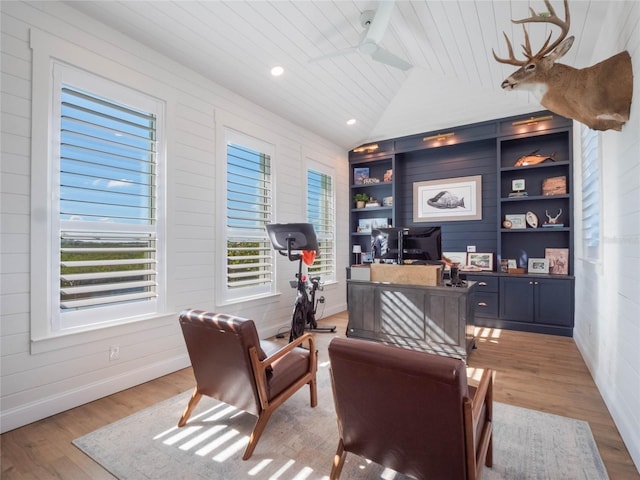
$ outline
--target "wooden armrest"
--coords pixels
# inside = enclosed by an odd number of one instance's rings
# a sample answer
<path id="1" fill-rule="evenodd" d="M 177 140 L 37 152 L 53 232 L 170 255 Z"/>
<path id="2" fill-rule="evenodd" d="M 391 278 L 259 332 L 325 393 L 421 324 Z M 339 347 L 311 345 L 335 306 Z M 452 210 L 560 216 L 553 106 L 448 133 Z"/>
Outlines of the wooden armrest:
<path id="1" fill-rule="evenodd" d="M 492 424 L 492 404 L 493 400 L 492 373 L 492 369 L 485 369 L 480 380 L 473 399 L 465 398 L 463 406 L 465 421 L 465 437 L 467 454 L 466 458 L 468 478 L 472 480 L 480 478 L 482 470 L 482 464 L 484 463 L 488 466 L 492 466 L 491 448 Z M 483 406 L 486 406 L 485 415 L 485 421 L 480 425 L 478 425 Z"/>
<path id="2" fill-rule="evenodd" d="M 491 388 L 493 384 L 493 373 L 490 368 L 486 368 L 483 373 L 475 393 L 471 402 L 473 418 L 478 418 L 482 409 L 482 405 L 485 401 L 485 397 L 488 401 L 493 401 L 493 389 Z"/>
<path id="3" fill-rule="evenodd" d="M 309 351 L 314 355 L 316 354 L 315 345 L 315 338 L 310 333 L 306 333 L 299 337 L 298 337 L 265 359 L 259 362 L 263 370 L 285 355 L 291 351 L 296 347 L 301 346 L 305 340 L 309 340 Z"/>
<path id="4" fill-rule="evenodd" d="M 315 338 L 310 333 L 306 333 L 286 345 L 264 360 L 259 360 L 257 350 L 255 346 L 250 347 L 249 352 L 255 380 L 261 405 L 263 409 L 269 404 L 266 383 L 266 369 L 277 360 L 281 358 L 287 354 L 307 340 L 309 341 L 310 360 L 310 372 L 315 370 L 317 363 L 316 359 L 317 353 L 315 346 Z"/>
<path id="5" fill-rule="evenodd" d="M 485 397 L 491 404 L 492 400 L 492 369 L 485 369 L 479 383 L 472 401 L 472 415 L 474 419 L 478 418 L 482 409 L 483 404 L 485 401 Z"/>

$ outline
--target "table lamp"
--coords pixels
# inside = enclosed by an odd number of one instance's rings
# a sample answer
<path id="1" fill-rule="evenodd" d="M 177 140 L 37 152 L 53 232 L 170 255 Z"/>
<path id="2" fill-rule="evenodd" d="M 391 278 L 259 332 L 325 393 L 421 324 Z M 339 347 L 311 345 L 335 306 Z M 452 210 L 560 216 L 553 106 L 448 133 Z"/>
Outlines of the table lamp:
<path id="1" fill-rule="evenodd" d="M 355 262 L 356 264 L 360 264 L 360 256 L 362 252 L 361 245 L 353 245 L 352 249 L 352 253 L 356 254 L 355 255 Z"/>

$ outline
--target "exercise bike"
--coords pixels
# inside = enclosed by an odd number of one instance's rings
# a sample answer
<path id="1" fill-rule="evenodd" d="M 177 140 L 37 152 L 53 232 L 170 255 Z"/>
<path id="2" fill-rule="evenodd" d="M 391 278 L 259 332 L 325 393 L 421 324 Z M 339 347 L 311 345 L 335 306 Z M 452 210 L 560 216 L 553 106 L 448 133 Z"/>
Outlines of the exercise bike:
<path id="1" fill-rule="evenodd" d="M 301 223 L 299 224 L 271 224 L 266 226 L 273 248 L 282 255 L 288 257 L 290 261 L 298 261 L 298 270 L 295 280 L 290 281 L 290 285 L 297 291 L 292 317 L 289 342 L 304 334 L 305 329 L 322 332 L 336 332 L 336 326 L 318 327 L 315 316 L 319 299 L 316 299 L 316 292 L 323 289 L 319 276 L 309 278 L 302 274 L 302 263 L 309 265 L 313 264 L 318 248 L 317 239 L 312 224 Z"/>

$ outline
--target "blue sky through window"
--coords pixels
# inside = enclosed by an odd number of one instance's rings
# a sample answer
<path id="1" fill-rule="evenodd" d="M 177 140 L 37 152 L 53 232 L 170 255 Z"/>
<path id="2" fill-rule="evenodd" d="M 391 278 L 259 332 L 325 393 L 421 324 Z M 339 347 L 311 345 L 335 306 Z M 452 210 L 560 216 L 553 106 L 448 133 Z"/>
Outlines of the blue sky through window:
<path id="1" fill-rule="evenodd" d="M 270 156 L 247 147 L 229 143 L 227 147 L 227 209 L 228 215 L 227 220 L 229 228 L 250 229 L 264 230 L 264 224 L 269 222 L 270 218 L 271 191 L 270 174 Z"/>
<path id="2" fill-rule="evenodd" d="M 154 207 L 155 181 L 155 116 L 69 87 L 64 87 L 62 91 L 61 119 L 60 172 L 61 197 L 60 204 L 61 220 L 73 220 L 149 224 L 155 217 Z"/>

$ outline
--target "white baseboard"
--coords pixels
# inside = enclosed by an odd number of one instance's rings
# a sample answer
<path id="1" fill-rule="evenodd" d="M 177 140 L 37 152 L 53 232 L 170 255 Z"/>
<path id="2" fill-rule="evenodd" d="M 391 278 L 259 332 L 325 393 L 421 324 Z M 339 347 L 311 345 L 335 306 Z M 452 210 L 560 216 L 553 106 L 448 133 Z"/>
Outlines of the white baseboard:
<path id="1" fill-rule="evenodd" d="M 347 306 L 346 302 L 341 304 L 337 305 L 330 306 L 332 307 L 328 307 L 323 311 L 319 312 L 317 312 L 322 314 L 322 318 L 320 320 L 326 319 L 327 318 L 333 315 L 343 312 L 347 310 Z"/>
<path id="2" fill-rule="evenodd" d="M 68 391 L 7 410 L 3 409 L 0 415 L 0 434 L 28 424 L 104 397 L 146 382 L 190 366 L 190 361 L 187 353 L 132 370 L 118 376 L 101 379 L 93 383 Z"/>

